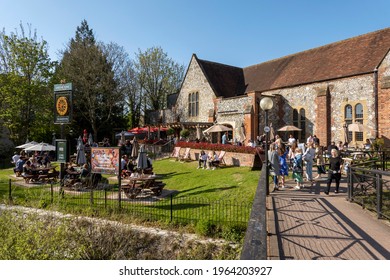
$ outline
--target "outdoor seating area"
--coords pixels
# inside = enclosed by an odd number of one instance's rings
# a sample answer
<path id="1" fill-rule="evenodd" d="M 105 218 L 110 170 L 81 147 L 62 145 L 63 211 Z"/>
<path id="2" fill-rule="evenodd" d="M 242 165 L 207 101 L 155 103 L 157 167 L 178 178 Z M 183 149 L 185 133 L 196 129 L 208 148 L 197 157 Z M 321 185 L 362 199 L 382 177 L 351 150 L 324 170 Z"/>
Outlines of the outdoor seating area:
<path id="1" fill-rule="evenodd" d="M 151 174 L 146 174 L 134 173 L 129 178 L 122 183 L 121 188 L 127 198 L 131 199 L 135 199 L 141 192 L 145 193 L 149 193 L 154 196 L 160 196 L 165 185 L 161 180 L 157 180 L 158 176 Z"/>

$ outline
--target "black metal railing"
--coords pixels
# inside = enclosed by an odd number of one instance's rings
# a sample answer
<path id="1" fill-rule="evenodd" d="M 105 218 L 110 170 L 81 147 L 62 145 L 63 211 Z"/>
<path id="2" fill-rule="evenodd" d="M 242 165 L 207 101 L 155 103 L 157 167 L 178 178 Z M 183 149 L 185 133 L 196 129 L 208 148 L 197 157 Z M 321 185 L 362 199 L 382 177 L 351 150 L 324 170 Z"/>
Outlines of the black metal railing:
<path id="1" fill-rule="evenodd" d="M 204 198 L 194 197 L 176 197 L 173 193 L 163 198 L 147 195 L 144 196 L 140 195 L 135 199 L 127 199 L 123 193 L 120 197 L 117 189 L 108 187 L 99 190 L 87 189 L 80 191 L 72 191 L 68 190 L 62 191 L 59 184 L 40 185 L 32 188 L 27 188 L 14 184 L 9 180 L 8 194 L 2 198 L 7 197 L 9 203 L 23 205 L 40 208 L 51 206 L 56 209 L 64 209 L 68 212 L 85 212 L 92 211 L 92 213 L 117 213 L 129 215 L 144 220 L 170 222 L 184 224 L 195 224 L 200 221 L 205 221 L 212 225 L 236 225 L 245 230 L 252 205 L 252 202 L 239 202 L 228 200 L 212 200 Z"/>
<path id="2" fill-rule="evenodd" d="M 387 157 L 383 156 L 381 159 L 366 161 L 348 166 L 347 172 L 348 184 L 348 200 L 355 202 L 361 205 L 365 208 L 376 212 L 378 218 L 390 219 L 390 173 L 387 168 L 388 168 Z"/>
<path id="3" fill-rule="evenodd" d="M 267 229 L 266 202 L 267 196 L 266 183 L 267 177 L 266 172 L 261 172 L 261 173 L 251 211 L 246 232 L 242 250 L 241 257 L 242 260 L 267 260 Z M 265 164 L 263 164 L 262 170 L 265 170 Z"/>

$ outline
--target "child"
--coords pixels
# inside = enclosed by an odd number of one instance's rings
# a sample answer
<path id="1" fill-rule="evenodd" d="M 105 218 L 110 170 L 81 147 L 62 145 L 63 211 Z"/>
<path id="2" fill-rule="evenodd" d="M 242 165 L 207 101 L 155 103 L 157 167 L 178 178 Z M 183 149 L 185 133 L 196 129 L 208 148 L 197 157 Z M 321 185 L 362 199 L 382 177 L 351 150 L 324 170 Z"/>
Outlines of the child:
<path id="1" fill-rule="evenodd" d="M 302 149 L 298 148 L 295 151 L 295 155 L 293 161 L 293 177 L 297 183 L 298 184 L 294 187 L 297 189 L 303 188 L 305 186 L 301 184 L 303 181 L 302 174 L 303 174 L 302 155 Z"/>

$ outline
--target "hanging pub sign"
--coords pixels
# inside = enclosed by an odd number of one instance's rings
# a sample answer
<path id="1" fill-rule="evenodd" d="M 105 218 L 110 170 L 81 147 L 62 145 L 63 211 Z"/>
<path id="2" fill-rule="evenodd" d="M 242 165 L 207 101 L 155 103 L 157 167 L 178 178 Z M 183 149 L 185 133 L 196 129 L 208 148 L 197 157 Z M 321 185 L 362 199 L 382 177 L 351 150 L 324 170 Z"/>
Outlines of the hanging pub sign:
<path id="1" fill-rule="evenodd" d="M 72 83 L 67 83 L 65 84 L 55 84 L 54 87 L 54 123 L 57 124 L 66 124 L 71 122 L 72 114 Z"/>

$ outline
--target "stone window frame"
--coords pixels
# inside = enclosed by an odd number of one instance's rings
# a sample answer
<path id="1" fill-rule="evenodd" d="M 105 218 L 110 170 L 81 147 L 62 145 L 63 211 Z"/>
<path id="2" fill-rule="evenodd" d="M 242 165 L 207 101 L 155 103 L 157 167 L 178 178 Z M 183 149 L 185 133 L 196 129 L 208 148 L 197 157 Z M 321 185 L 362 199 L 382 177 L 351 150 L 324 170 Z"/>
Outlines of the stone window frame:
<path id="1" fill-rule="evenodd" d="M 348 101 L 343 102 L 341 106 L 342 106 L 343 118 L 345 124 L 348 125 L 357 122 L 364 124 L 366 120 L 368 114 L 367 113 L 368 111 L 366 102 L 363 100 L 351 101 L 353 102 L 346 100 Z M 365 132 L 348 132 L 348 137 L 350 141 L 350 143 L 354 143 L 359 144 L 363 143 L 365 138 Z"/>
<path id="2" fill-rule="evenodd" d="M 305 107 L 296 107 L 291 111 L 293 112 L 292 121 L 293 125 L 301 129 L 301 131 L 294 131 L 293 134 L 295 138 L 301 142 L 301 141 L 305 142 L 306 140 L 306 126 L 307 122 L 306 117 L 306 111 L 307 111 Z"/>
<path id="3" fill-rule="evenodd" d="M 191 117 L 195 117 L 199 116 L 199 91 L 193 91 L 189 93 L 188 98 L 188 116 Z"/>

